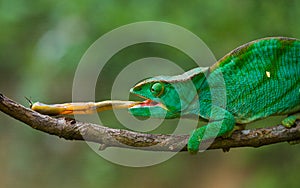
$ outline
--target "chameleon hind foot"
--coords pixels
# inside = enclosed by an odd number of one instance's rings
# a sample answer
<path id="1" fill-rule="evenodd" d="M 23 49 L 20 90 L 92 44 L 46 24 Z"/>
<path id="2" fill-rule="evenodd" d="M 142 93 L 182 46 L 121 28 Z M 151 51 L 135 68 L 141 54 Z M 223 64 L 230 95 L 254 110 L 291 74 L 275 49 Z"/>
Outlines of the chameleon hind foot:
<path id="1" fill-rule="evenodd" d="M 192 154 L 197 154 L 198 152 L 201 140 L 201 136 L 204 132 L 203 127 L 201 130 L 200 128 L 198 129 L 193 131 L 190 136 L 188 141 L 187 148 L 189 153 Z M 200 133 L 201 132 L 203 133 Z"/>
<path id="2" fill-rule="evenodd" d="M 290 128 L 295 125 L 296 120 L 299 119 L 300 119 L 300 113 L 296 113 L 296 114 L 291 115 L 282 120 L 282 125 L 286 127 L 286 128 Z M 289 144 L 292 145 L 300 144 L 300 140 L 295 140 L 291 141 L 288 141 Z"/>
<path id="3" fill-rule="evenodd" d="M 282 120 L 282 125 L 286 127 L 286 128 L 290 128 L 294 125 L 295 125 L 296 120 L 299 119 L 300 119 L 300 113 L 295 113 L 297 114 L 294 114 L 290 116 L 289 116 Z"/>

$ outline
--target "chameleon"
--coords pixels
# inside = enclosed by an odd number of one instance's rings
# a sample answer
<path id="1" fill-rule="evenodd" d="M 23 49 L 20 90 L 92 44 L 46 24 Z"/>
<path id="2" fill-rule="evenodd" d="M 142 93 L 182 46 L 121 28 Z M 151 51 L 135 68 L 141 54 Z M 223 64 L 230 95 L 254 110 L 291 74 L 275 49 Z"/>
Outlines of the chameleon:
<path id="1" fill-rule="evenodd" d="M 128 109 L 131 114 L 135 116 L 153 117 L 166 119 L 184 117 L 198 117 L 200 121 L 207 121 L 207 125 L 203 126 L 192 131 L 187 144 L 188 151 L 193 154 L 198 152 L 200 143 L 204 139 L 208 139 L 217 136 L 228 136 L 238 127 L 253 121 L 275 115 L 288 115 L 281 123 L 287 127 L 291 127 L 299 117 L 300 105 L 300 42 L 298 39 L 283 37 L 270 37 L 252 41 L 237 48 L 230 52 L 210 67 L 197 67 L 180 75 L 172 76 L 158 76 L 143 80 L 130 89 L 130 92 L 146 100 L 141 103 L 130 106 Z M 225 93 L 223 97 L 217 95 L 220 93 Z"/>
<path id="2" fill-rule="evenodd" d="M 192 131 L 187 144 L 188 151 L 193 154 L 198 152 L 201 141 L 220 136 L 229 137 L 234 130 L 243 128 L 245 124 L 274 115 L 286 115 L 287 117 L 282 120 L 282 124 L 287 127 L 293 126 L 296 120 L 300 118 L 300 40 L 294 38 L 280 37 L 270 37 L 252 41 L 234 49 L 210 67 L 197 67 L 186 72 L 180 75 L 170 76 L 157 76 L 143 80 L 130 89 L 131 93 L 146 100 L 142 101 L 117 101 L 111 100 L 107 101 L 83 103 L 45 104 L 38 102 L 31 104 L 31 109 L 43 114 L 50 115 L 61 115 L 84 114 L 98 112 L 115 108 L 119 109 L 126 108 L 134 116 L 152 117 L 169 119 L 182 117 L 193 118 L 197 118 L 201 121 L 207 122 L 207 125 L 203 126 Z"/>

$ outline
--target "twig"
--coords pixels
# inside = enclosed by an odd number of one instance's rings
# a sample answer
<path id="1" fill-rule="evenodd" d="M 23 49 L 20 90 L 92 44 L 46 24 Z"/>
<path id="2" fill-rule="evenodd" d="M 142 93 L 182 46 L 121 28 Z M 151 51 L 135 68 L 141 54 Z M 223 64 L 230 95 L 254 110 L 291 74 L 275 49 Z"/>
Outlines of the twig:
<path id="1" fill-rule="evenodd" d="M 10 116 L 23 122 L 33 128 L 49 134 L 58 136 L 68 140 L 83 140 L 100 144 L 100 149 L 104 149 L 107 147 L 114 147 L 131 148 L 144 150 L 161 151 L 168 151 L 172 152 L 181 151 L 186 151 L 186 145 L 189 135 L 174 135 L 152 134 L 139 133 L 131 131 L 118 129 L 114 129 L 91 123 L 80 122 L 75 120 L 62 117 L 56 118 L 38 113 L 15 102 L 0 93 L 0 110 Z M 288 129 L 280 125 L 266 128 L 262 128 L 250 130 L 235 131 L 230 138 L 219 138 L 215 139 L 208 149 L 219 149 L 228 150 L 229 148 L 242 147 L 259 147 L 264 145 L 268 145 L 281 142 L 287 142 L 300 140 L 300 121 L 297 121 L 295 126 Z"/>

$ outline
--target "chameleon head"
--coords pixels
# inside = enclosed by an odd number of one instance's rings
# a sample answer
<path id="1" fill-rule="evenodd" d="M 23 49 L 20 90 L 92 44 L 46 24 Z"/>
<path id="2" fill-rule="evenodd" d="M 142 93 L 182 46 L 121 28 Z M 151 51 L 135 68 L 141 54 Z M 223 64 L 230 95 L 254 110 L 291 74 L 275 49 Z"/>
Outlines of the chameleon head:
<path id="1" fill-rule="evenodd" d="M 180 116 L 181 106 L 180 99 L 178 94 L 176 90 L 172 84 L 164 80 L 159 77 L 155 77 L 153 78 L 147 79 L 139 83 L 132 88 L 131 88 L 130 92 L 146 100 L 138 104 L 134 105 L 129 108 L 130 113 L 135 116 L 151 117 L 162 118 L 174 118 Z"/>
<path id="2" fill-rule="evenodd" d="M 172 76 L 159 76 L 147 79 L 135 85 L 130 91 L 132 93 L 146 100 L 138 104 L 132 105 L 129 109 L 130 113 L 135 116 L 139 116 L 163 118 L 174 118 L 179 117 L 183 115 L 194 115 L 193 111 L 198 112 L 199 110 L 198 95 L 205 80 L 208 73 L 209 68 L 205 67 L 198 67 L 180 75 Z"/>

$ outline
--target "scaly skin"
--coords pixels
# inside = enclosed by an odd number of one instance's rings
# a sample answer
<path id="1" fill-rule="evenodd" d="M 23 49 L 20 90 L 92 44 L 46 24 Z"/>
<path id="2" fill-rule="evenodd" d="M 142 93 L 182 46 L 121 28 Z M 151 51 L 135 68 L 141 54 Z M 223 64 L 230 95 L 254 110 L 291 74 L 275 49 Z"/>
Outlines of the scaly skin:
<path id="1" fill-rule="evenodd" d="M 137 116 L 153 116 L 159 118 L 177 118 L 181 116 L 197 116 L 202 120 L 210 121 L 207 125 L 199 128 L 193 131 L 188 142 L 188 148 L 189 152 L 194 153 L 198 151 L 201 140 L 225 135 L 231 132 L 234 128 L 234 124 L 243 124 L 273 115 L 278 115 L 293 114 L 300 110 L 300 40 L 281 37 L 275 37 L 257 40 L 246 44 L 234 50 L 220 60 L 209 68 L 196 68 L 178 76 L 158 76 L 142 81 L 129 91 L 143 98 L 150 99 L 141 104 L 135 105 L 129 109 L 131 114 Z M 296 116 L 292 116 L 282 121 L 286 126 L 290 126 L 296 121 Z"/>

